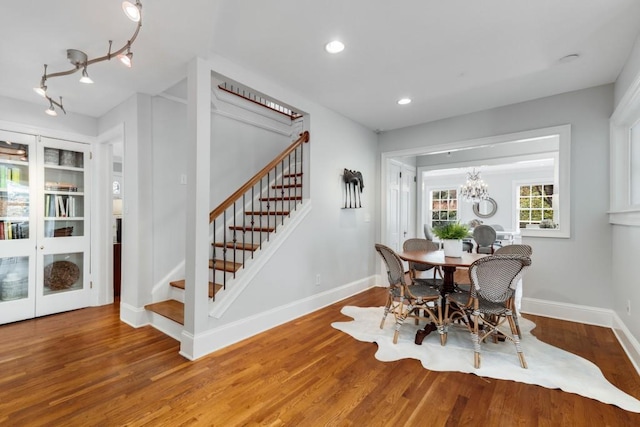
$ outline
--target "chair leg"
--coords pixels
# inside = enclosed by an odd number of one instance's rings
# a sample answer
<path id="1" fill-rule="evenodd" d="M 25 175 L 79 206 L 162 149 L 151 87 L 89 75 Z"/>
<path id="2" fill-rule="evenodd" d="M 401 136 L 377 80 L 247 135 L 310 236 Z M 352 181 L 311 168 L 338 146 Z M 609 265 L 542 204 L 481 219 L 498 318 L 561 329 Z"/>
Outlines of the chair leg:
<path id="1" fill-rule="evenodd" d="M 384 312 L 380 325 L 380 329 L 383 329 L 385 321 L 387 316 L 390 311 L 390 308 L 392 304 L 392 297 L 393 296 L 389 295 L 387 301 L 384 311 Z"/>
<path id="2" fill-rule="evenodd" d="M 479 333 L 479 313 L 476 309 L 473 312 L 474 325 L 472 334 L 471 334 L 474 347 L 474 365 L 476 369 L 480 368 L 481 358 L 480 348 Z"/>
<path id="3" fill-rule="evenodd" d="M 514 319 L 513 315 L 509 311 L 506 316 L 509 322 L 511 330 L 513 337 L 513 339 L 516 349 L 522 368 L 527 369 L 527 366 L 524 354 L 521 347 L 518 333 Z"/>
<path id="4" fill-rule="evenodd" d="M 397 344 L 398 339 L 400 330 L 403 324 L 406 317 L 407 316 L 400 315 L 396 317 L 395 333 L 394 331 L 393 344 Z"/>

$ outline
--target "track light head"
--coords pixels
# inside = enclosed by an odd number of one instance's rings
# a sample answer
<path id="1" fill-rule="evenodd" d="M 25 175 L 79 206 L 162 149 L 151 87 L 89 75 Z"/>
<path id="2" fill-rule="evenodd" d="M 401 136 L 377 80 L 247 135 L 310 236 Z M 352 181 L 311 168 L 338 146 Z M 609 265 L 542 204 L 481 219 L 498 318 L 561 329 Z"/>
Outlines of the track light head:
<path id="1" fill-rule="evenodd" d="M 132 66 L 132 60 L 133 54 L 130 50 L 125 54 L 121 54 L 117 56 L 120 60 L 126 67 L 131 68 Z"/>
<path id="2" fill-rule="evenodd" d="M 134 22 L 139 22 L 141 18 L 141 8 L 142 6 L 138 0 L 134 4 L 128 1 L 123 1 L 122 8 L 125 14 L 128 18 Z"/>
<path id="3" fill-rule="evenodd" d="M 49 108 L 46 109 L 45 112 L 47 114 L 54 117 L 57 116 L 57 113 L 53 105 L 53 103 L 50 99 L 50 104 Z"/>
<path id="4" fill-rule="evenodd" d="M 86 84 L 92 84 L 94 83 L 92 79 L 89 76 L 87 72 L 87 69 L 86 64 L 82 72 L 82 76 L 79 80 L 79 82 Z"/>

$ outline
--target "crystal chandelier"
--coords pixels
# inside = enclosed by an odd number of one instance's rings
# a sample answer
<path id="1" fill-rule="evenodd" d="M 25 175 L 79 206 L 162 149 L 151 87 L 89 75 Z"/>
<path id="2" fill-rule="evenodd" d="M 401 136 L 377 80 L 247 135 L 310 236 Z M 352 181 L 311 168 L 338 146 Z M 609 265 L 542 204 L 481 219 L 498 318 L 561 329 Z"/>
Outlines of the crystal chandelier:
<path id="1" fill-rule="evenodd" d="M 489 196 L 488 191 L 488 187 L 480 177 L 480 171 L 476 172 L 474 168 L 473 171 L 468 173 L 468 177 L 466 183 L 463 185 L 461 185 L 460 192 L 462 198 L 466 201 L 472 202 L 476 202 L 487 199 Z"/>

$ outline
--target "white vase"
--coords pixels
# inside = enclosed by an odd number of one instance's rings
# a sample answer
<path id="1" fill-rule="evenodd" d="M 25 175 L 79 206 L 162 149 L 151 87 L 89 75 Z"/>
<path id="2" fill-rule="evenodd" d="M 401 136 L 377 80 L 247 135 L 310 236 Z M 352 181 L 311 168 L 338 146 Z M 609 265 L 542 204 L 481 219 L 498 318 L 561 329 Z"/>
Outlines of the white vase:
<path id="1" fill-rule="evenodd" d="M 443 241 L 444 255 L 447 257 L 462 257 L 462 240 L 460 239 L 455 240 L 451 239 L 445 239 Z"/>

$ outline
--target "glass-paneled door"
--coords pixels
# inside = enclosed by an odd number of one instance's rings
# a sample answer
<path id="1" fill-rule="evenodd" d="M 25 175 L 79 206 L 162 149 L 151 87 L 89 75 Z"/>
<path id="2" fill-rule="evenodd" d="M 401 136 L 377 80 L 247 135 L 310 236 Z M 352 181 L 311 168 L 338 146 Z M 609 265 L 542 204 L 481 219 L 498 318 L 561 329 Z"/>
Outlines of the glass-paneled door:
<path id="1" fill-rule="evenodd" d="M 33 167 L 35 155 L 36 136 L 0 131 L 0 324 L 35 317 L 35 278 L 33 266 L 36 258 L 36 238 L 35 234 L 36 212 L 34 205 Z"/>
<path id="2" fill-rule="evenodd" d="M 42 137 L 38 146 L 38 169 L 37 192 L 39 200 L 38 207 L 36 282 L 36 316 L 60 312 L 88 306 L 90 299 L 90 274 L 89 251 L 90 247 L 89 182 L 89 145 Z"/>

